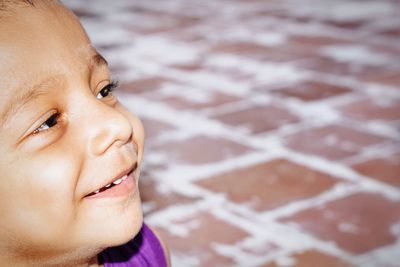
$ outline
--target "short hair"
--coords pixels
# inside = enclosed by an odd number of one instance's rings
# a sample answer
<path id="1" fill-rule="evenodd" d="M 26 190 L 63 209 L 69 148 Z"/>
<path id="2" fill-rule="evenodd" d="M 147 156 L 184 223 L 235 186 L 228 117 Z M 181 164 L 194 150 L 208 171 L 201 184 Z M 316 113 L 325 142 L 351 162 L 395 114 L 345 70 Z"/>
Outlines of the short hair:
<path id="1" fill-rule="evenodd" d="M 0 0 L 0 11 L 5 10 L 11 6 L 22 4 L 27 4 L 31 6 L 34 6 L 33 0 Z"/>

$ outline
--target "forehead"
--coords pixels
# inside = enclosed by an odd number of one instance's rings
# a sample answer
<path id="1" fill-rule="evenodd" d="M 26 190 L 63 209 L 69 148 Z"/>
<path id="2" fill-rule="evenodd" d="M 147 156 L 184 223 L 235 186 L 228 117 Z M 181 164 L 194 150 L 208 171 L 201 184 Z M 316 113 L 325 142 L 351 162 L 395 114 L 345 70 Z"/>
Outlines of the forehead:
<path id="1" fill-rule="evenodd" d="M 85 32 L 76 18 L 71 12 L 56 2 L 50 1 L 36 1 L 34 7 L 31 6 L 13 5 L 10 10 L 2 11 L 7 13 L 0 16 L 0 95 L 1 96 L 0 109 L 9 96 L 13 94 L 12 90 L 17 90 L 25 85 L 34 84 L 43 80 L 48 76 L 63 74 L 71 74 L 71 72 L 82 73 L 87 68 L 88 63 L 95 53 Z"/>

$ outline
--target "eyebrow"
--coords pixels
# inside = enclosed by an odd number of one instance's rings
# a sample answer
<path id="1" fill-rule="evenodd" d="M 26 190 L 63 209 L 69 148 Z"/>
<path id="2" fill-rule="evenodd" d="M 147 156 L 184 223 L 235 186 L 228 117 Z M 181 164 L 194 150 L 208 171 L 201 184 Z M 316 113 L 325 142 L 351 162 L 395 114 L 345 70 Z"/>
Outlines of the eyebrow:
<path id="1" fill-rule="evenodd" d="M 25 105 L 32 100 L 37 98 L 41 95 L 47 94 L 49 92 L 46 88 L 56 85 L 61 85 L 60 76 L 56 75 L 33 86 L 23 91 L 22 93 L 18 94 L 9 100 L 5 108 L 0 114 L 0 128 L 4 128 L 4 127 L 17 112 Z M 96 52 L 90 59 L 88 64 L 89 72 L 91 74 L 95 66 L 99 66 L 104 65 L 108 66 L 108 63 L 103 56 Z"/>
<path id="2" fill-rule="evenodd" d="M 93 70 L 95 66 L 99 66 L 103 65 L 108 66 L 108 63 L 106 59 L 100 54 L 96 51 L 95 50 L 95 54 L 90 58 L 89 65 L 89 72 L 91 73 Z"/>

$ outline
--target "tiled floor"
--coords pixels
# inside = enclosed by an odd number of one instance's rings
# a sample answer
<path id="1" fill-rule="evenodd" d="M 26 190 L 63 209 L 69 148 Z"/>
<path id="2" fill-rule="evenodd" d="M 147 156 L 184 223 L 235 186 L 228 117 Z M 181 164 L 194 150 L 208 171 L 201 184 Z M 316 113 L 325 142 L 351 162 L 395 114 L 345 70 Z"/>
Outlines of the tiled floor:
<path id="1" fill-rule="evenodd" d="M 94 43 L 109 61 L 115 76 L 121 83 L 119 99 L 142 118 L 147 131 L 147 138 L 144 170 L 141 179 L 141 190 L 147 222 L 157 228 L 170 246 L 174 267 L 217 266 L 266 267 L 278 266 L 321 267 L 355 266 L 370 267 L 400 267 L 400 1 L 396 0 L 227 0 L 199 1 L 195 0 L 93 1 L 67 0 L 67 4 L 80 16 Z"/>

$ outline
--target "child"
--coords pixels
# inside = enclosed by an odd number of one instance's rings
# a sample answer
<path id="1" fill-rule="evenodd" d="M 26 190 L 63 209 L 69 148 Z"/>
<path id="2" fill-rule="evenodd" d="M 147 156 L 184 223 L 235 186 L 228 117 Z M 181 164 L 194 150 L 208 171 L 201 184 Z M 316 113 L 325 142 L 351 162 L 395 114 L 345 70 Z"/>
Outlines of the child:
<path id="1" fill-rule="evenodd" d="M 168 261 L 167 253 L 159 240 L 147 226 L 142 224 L 142 214 L 138 186 L 138 181 L 142 159 L 144 133 L 140 121 L 123 107 L 112 93 L 116 83 L 111 80 L 106 61 L 92 46 L 85 32 L 74 15 L 56 0 L 0 0 L 0 165 L 2 182 L 0 186 L 0 266 L 166 266 Z"/>

